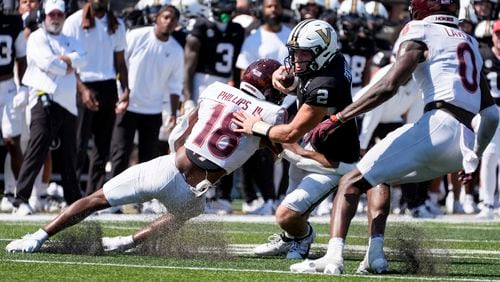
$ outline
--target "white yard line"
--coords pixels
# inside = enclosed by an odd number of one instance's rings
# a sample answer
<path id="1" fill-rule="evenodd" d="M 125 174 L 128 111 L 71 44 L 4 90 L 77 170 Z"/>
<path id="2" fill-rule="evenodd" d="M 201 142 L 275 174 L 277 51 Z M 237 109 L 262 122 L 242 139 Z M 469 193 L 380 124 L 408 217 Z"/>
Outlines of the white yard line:
<path id="1" fill-rule="evenodd" d="M 492 220 L 477 220 L 474 215 L 450 215 L 440 216 L 434 219 L 417 219 L 405 216 L 390 215 L 388 220 L 390 225 L 391 222 L 412 222 L 412 223 L 427 222 L 461 224 L 494 223 L 500 223 L 500 218 L 496 218 Z M 275 216 L 239 215 L 211 215 L 203 214 L 191 220 L 194 222 L 208 222 L 212 221 L 219 222 L 263 223 L 275 224 Z M 130 221 L 149 222 L 160 215 L 130 214 L 106 214 L 104 215 L 98 215 L 89 217 L 90 220 L 119 222 Z M 18 216 L 6 213 L 0 213 L 0 221 L 48 221 L 54 218 L 57 214 L 38 214 L 26 216 Z M 310 221 L 314 223 L 325 224 L 329 224 L 330 216 L 323 216 L 321 217 L 311 217 Z M 356 215 L 352 221 L 362 223 L 366 223 L 366 215 Z M 484 226 L 477 226 L 477 229 L 490 229 L 490 227 Z M 492 226 L 491 229 L 500 229 L 499 227 Z"/>
<path id="2" fill-rule="evenodd" d="M 254 269 L 221 268 L 207 267 L 197 267 L 175 266 L 153 266 L 149 265 L 127 264 L 105 263 L 76 262 L 60 261 L 28 260 L 16 259 L 8 259 L 4 262 L 25 263 L 43 264 L 76 265 L 96 266 L 113 267 L 140 268 L 151 269 L 185 270 L 204 271 L 215 271 L 238 272 L 242 273 L 246 272 L 255 273 L 255 272 L 262 273 L 268 273 L 289 274 L 294 275 L 294 273 L 288 271 L 276 270 Z M 353 277 L 366 278 L 381 279 L 385 278 L 407 280 L 417 280 L 436 281 L 444 279 L 448 281 L 492 281 L 489 279 L 453 278 L 447 277 L 438 277 L 414 276 L 388 275 L 367 275 L 347 274 L 343 274 L 342 277 Z M 325 275 L 323 274 L 317 273 L 315 274 L 308 274 L 311 275 Z"/>

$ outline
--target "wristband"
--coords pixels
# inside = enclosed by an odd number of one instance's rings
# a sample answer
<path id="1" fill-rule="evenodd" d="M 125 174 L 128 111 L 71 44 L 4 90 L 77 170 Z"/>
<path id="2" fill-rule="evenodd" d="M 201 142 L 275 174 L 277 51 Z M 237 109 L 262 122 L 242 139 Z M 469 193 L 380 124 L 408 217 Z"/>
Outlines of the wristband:
<path id="1" fill-rule="evenodd" d="M 336 114 L 330 116 L 330 119 L 331 121 L 336 123 L 337 122 L 341 123 L 341 124 L 345 123 L 346 120 L 345 119 L 341 113 L 340 112 Z"/>
<path id="2" fill-rule="evenodd" d="M 271 128 L 273 127 L 273 125 L 265 122 L 263 121 L 258 121 L 254 123 L 252 127 L 252 131 L 253 135 L 261 137 L 267 137 Z"/>

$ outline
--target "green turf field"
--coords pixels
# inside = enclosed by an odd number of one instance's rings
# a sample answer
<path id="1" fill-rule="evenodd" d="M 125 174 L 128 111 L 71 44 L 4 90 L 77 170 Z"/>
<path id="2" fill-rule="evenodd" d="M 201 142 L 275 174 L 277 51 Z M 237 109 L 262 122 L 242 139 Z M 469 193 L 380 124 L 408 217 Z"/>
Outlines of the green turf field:
<path id="1" fill-rule="evenodd" d="M 364 281 L 377 279 L 398 280 L 483 281 L 500 280 L 500 221 L 476 223 L 472 217 L 469 223 L 454 223 L 421 221 L 399 222 L 389 222 L 386 238 L 386 252 L 389 259 L 390 274 L 381 275 L 358 275 L 354 273 L 362 257 L 367 243 L 366 228 L 362 221 L 354 222 L 350 230 L 345 258 L 346 273 L 341 276 L 294 274 L 288 271 L 289 265 L 294 262 L 280 258 L 256 258 L 250 251 L 257 244 L 266 242 L 268 236 L 279 231 L 276 225 L 268 223 L 221 222 L 215 221 L 190 223 L 176 236 L 167 236 L 125 254 L 102 254 L 97 238 L 102 234 L 106 236 L 127 235 L 147 223 L 135 221 L 96 222 L 92 221 L 73 227 L 51 239 L 41 253 L 31 254 L 12 254 L 5 252 L 4 248 L 9 241 L 36 230 L 43 222 L 0 221 L 0 281 L 191 281 L 286 281 L 333 280 Z M 313 223 L 317 236 L 310 256 L 317 257 L 325 252 L 328 239 L 328 224 Z"/>

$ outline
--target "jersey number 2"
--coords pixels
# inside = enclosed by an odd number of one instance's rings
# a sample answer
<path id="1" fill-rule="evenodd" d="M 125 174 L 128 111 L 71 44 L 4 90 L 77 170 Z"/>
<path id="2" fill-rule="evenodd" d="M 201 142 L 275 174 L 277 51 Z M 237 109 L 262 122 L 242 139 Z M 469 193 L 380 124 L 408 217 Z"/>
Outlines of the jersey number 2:
<path id="1" fill-rule="evenodd" d="M 207 147 L 214 156 L 220 159 L 225 159 L 231 155 L 237 147 L 240 137 L 243 134 L 234 132 L 231 128 L 231 124 L 233 119 L 233 112 L 229 113 L 222 118 L 220 128 L 213 130 L 214 127 L 221 118 L 225 106 L 222 104 L 218 104 L 214 108 L 210 117 L 205 126 L 198 136 L 193 141 L 197 146 L 201 147 L 207 140 L 208 142 Z"/>

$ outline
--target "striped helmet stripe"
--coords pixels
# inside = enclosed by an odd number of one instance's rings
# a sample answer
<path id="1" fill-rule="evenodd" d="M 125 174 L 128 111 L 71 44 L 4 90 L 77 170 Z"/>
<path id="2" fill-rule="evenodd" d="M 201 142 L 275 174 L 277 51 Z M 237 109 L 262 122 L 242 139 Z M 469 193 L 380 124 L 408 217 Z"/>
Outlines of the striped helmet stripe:
<path id="1" fill-rule="evenodd" d="M 293 32 L 290 42 L 288 43 L 292 45 L 296 44 L 297 40 L 298 37 L 300 32 L 307 23 L 314 21 L 314 19 L 307 19 L 309 20 L 305 20 L 299 23 L 294 29 L 295 30 L 294 33 Z"/>

